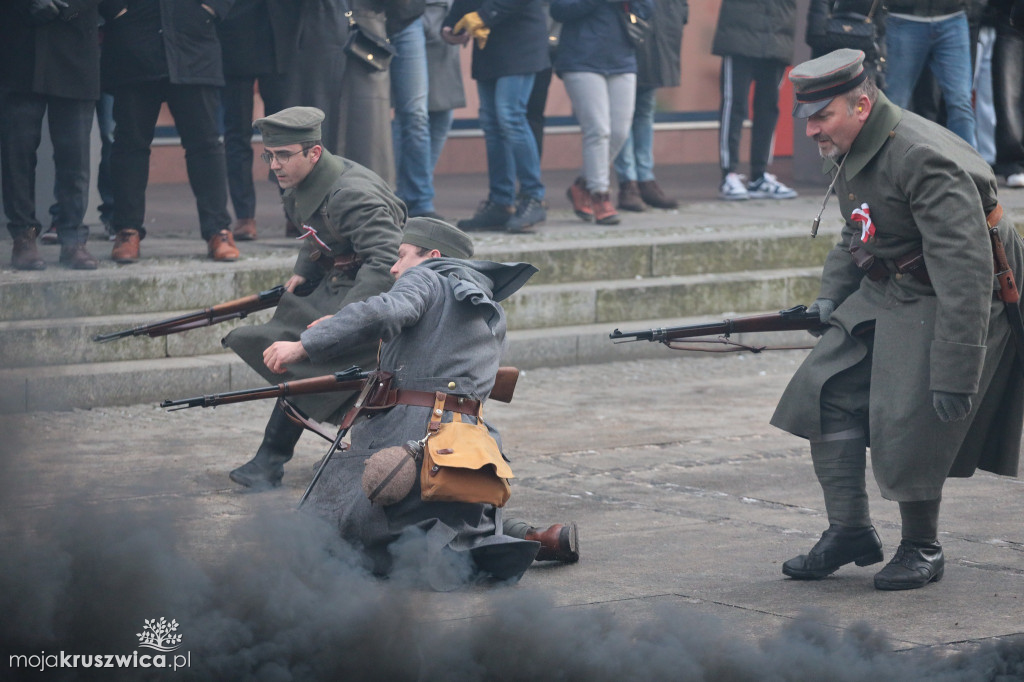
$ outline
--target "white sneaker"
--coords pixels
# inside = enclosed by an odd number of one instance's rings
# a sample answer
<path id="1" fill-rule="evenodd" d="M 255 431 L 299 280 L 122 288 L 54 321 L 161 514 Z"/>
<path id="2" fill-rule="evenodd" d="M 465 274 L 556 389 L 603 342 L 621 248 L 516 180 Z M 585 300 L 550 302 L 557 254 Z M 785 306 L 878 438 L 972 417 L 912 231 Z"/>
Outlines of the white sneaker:
<path id="1" fill-rule="evenodd" d="M 772 199 L 788 199 L 797 197 L 797 192 L 791 188 L 778 181 L 774 175 L 769 173 L 764 173 L 760 179 L 747 185 L 747 193 L 750 198 L 759 199 L 765 198 Z"/>
<path id="2" fill-rule="evenodd" d="M 1019 172 L 1007 176 L 1006 181 L 1007 187 L 1016 188 L 1020 188 L 1024 187 L 1024 172 Z"/>
<path id="3" fill-rule="evenodd" d="M 749 196 L 744 180 L 744 176 L 736 173 L 728 173 L 721 185 L 719 195 L 721 199 L 728 201 L 747 200 Z"/>

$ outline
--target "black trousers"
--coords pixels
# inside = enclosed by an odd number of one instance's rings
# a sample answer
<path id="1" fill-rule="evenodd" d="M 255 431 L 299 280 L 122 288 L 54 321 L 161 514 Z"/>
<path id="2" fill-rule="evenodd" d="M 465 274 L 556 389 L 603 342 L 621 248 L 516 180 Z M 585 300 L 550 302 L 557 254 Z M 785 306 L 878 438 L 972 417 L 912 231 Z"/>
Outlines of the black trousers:
<path id="1" fill-rule="evenodd" d="M 995 168 L 998 174 L 1007 175 L 1024 172 L 1024 33 L 1004 22 L 997 25 L 997 35 L 992 58 L 993 99 L 996 116 L 995 140 L 997 153 Z"/>
<path id="2" fill-rule="evenodd" d="M 94 113 L 95 102 L 0 89 L 0 174 L 2 178 L 3 204 L 10 234 L 16 237 L 32 227 L 40 232 L 41 224 L 35 212 L 37 151 L 41 142 L 43 118 L 45 113 L 53 147 L 55 172 L 54 193 L 57 208 L 53 218 L 61 242 L 68 245 L 87 241 L 88 229 L 83 223 L 88 201 L 90 169 L 90 137 Z"/>
<path id="3" fill-rule="evenodd" d="M 284 108 L 284 76 L 275 74 L 257 76 L 228 77 L 222 92 L 222 99 L 224 115 L 224 139 L 228 187 L 236 218 L 241 219 L 253 218 L 255 214 L 256 198 L 252 169 L 253 163 L 252 139 L 253 133 L 253 100 L 254 84 L 258 81 L 260 95 L 264 105 L 264 115 L 271 115 Z"/>
<path id="4" fill-rule="evenodd" d="M 150 150 L 161 105 L 166 100 L 185 151 L 187 175 L 196 202 L 202 238 L 206 241 L 230 225 L 231 220 L 227 210 L 227 185 L 224 147 L 218 129 L 219 88 L 214 86 L 173 84 L 167 79 L 132 84 L 120 87 L 114 93 L 114 107 L 115 136 L 111 156 L 111 170 L 114 193 L 114 207 L 113 224 L 115 229 L 137 229 L 144 238 L 145 196 L 149 174 Z"/>
<path id="5" fill-rule="evenodd" d="M 752 133 L 750 155 L 750 180 L 756 180 L 764 173 L 770 161 L 772 144 L 779 115 L 778 101 L 780 84 L 787 64 L 779 61 L 738 56 L 724 56 L 722 63 L 720 78 L 721 94 L 719 148 L 722 177 L 737 170 L 739 158 L 739 147 L 743 122 L 747 116 L 750 87 L 754 83 L 754 95 L 752 117 Z"/>

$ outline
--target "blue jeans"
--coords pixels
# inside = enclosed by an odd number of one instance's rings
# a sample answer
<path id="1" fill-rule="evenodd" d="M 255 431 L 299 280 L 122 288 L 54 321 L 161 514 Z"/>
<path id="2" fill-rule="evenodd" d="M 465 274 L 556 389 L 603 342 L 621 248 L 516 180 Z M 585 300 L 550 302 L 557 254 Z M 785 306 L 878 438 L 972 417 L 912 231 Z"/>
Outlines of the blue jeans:
<path id="1" fill-rule="evenodd" d="M 628 181 L 646 182 L 655 180 L 653 150 L 654 117 L 656 101 L 656 87 L 637 86 L 635 106 L 630 133 L 614 162 L 614 168 L 620 183 Z"/>
<path id="2" fill-rule="evenodd" d="M 32 228 L 40 231 L 41 224 L 36 215 L 36 174 L 37 152 L 41 142 L 43 118 L 46 114 L 54 156 L 56 213 L 52 218 L 60 240 L 65 245 L 86 242 L 89 230 L 83 223 L 88 201 L 90 170 L 90 139 L 95 107 L 94 101 L 3 90 L 0 94 L 0 172 L 2 176 L 3 207 L 8 220 L 8 230 L 12 236 L 17 236 Z"/>
<path id="3" fill-rule="evenodd" d="M 430 168 L 435 169 L 444 146 L 454 118 L 454 110 L 450 110 L 429 111 L 430 143 Z"/>
<path id="4" fill-rule="evenodd" d="M 410 214 L 420 214 L 434 211 L 433 167 L 430 162 L 431 150 L 430 129 L 427 110 L 428 82 L 425 35 L 421 19 L 417 19 L 405 28 L 389 36 L 396 53 L 390 64 L 391 98 L 395 114 L 392 123 L 392 129 L 397 175 L 397 194 L 406 204 Z"/>
<path id="5" fill-rule="evenodd" d="M 544 188 L 540 176 L 540 161 L 536 143 L 526 118 L 526 107 L 533 86 L 534 74 L 524 74 L 477 81 L 480 124 L 484 134 L 488 164 L 489 188 L 489 200 L 499 205 L 510 206 L 515 204 L 517 179 L 521 195 L 541 200 L 544 196 Z"/>
<path id="6" fill-rule="evenodd" d="M 886 94 L 892 102 L 903 108 L 908 107 L 916 84 L 926 65 L 930 68 L 942 92 L 947 112 L 947 128 L 961 137 L 973 146 L 977 145 L 974 113 L 971 101 L 972 72 L 970 39 L 966 15 L 962 12 L 941 21 L 913 21 L 890 15 L 887 20 L 886 31 L 887 57 Z"/>

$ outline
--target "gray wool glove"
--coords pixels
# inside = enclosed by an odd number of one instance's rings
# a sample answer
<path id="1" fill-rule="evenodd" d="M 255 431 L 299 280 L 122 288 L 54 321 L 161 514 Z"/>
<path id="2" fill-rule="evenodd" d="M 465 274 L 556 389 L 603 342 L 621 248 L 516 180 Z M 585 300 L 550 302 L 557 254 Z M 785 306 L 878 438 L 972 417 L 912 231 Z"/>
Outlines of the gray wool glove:
<path id="1" fill-rule="evenodd" d="M 827 325 L 833 312 L 836 307 L 836 303 L 830 299 L 822 298 L 818 298 L 807 309 L 807 313 L 818 313 L 820 322 L 824 325 Z M 820 337 L 824 333 L 824 329 L 812 329 L 808 332 L 816 337 Z"/>
<path id="2" fill-rule="evenodd" d="M 933 406 L 939 418 L 942 422 L 952 422 L 961 421 L 966 418 L 970 411 L 972 406 L 970 394 L 954 393 L 937 390 L 933 392 Z"/>

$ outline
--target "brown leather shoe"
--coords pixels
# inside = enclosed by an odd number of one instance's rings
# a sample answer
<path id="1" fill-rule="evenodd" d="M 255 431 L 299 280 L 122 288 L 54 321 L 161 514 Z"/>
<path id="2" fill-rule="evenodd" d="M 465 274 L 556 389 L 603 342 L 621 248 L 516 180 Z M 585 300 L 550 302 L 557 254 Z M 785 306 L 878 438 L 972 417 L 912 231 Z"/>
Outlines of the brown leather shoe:
<path id="1" fill-rule="evenodd" d="M 286 221 L 285 232 L 285 238 L 296 238 L 300 236 L 300 230 L 295 224 L 290 221 Z"/>
<path id="2" fill-rule="evenodd" d="M 208 241 L 208 251 L 209 257 L 215 261 L 222 262 L 229 262 L 234 261 L 239 257 L 240 253 L 229 230 L 225 229 L 212 237 Z"/>
<path id="3" fill-rule="evenodd" d="M 638 183 L 634 181 L 621 182 L 618 197 L 618 209 L 639 212 L 645 211 L 646 207 L 641 197 Z"/>
<path id="4" fill-rule="evenodd" d="M 565 524 L 555 524 L 543 531 L 532 529 L 526 533 L 524 540 L 540 542 L 542 546 L 534 559 L 538 561 L 557 561 L 563 563 L 576 563 L 579 559 L 578 528 L 576 522 L 569 522 Z"/>
<path id="5" fill-rule="evenodd" d="M 116 233 L 113 247 L 111 257 L 114 262 L 124 264 L 137 262 L 140 257 L 140 243 L 141 237 L 139 231 L 134 229 L 121 229 Z"/>
<path id="6" fill-rule="evenodd" d="M 587 191 L 584 177 L 578 177 L 566 192 L 567 196 L 573 207 L 574 211 L 579 218 L 587 222 L 592 222 L 594 219 L 593 210 L 591 204 L 591 194 Z"/>
<path id="7" fill-rule="evenodd" d="M 98 260 L 87 251 L 85 243 L 78 243 L 76 244 L 62 244 L 59 262 L 63 265 L 72 269 L 81 270 L 94 270 L 98 268 Z"/>
<path id="8" fill-rule="evenodd" d="M 257 235 L 254 218 L 237 219 L 232 229 L 233 238 L 238 241 L 252 241 L 257 239 Z"/>
<path id="9" fill-rule="evenodd" d="M 45 263 L 38 253 L 36 240 L 37 228 L 31 227 L 13 237 L 13 243 L 11 263 L 13 267 L 19 270 L 45 270 Z"/>
<path id="10" fill-rule="evenodd" d="M 640 195 L 643 201 L 654 208 L 667 209 L 674 209 L 678 207 L 678 201 L 666 197 L 659 185 L 654 179 L 650 181 L 643 181 L 638 183 Z"/>
<path id="11" fill-rule="evenodd" d="M 594 221 L 599 224 L 606 225 L 618 224 L 620 221 L 619 215 L 612 204 L 609 192 L 593 192 L 591 195 L 591 204 L 593 212 Z"/>

